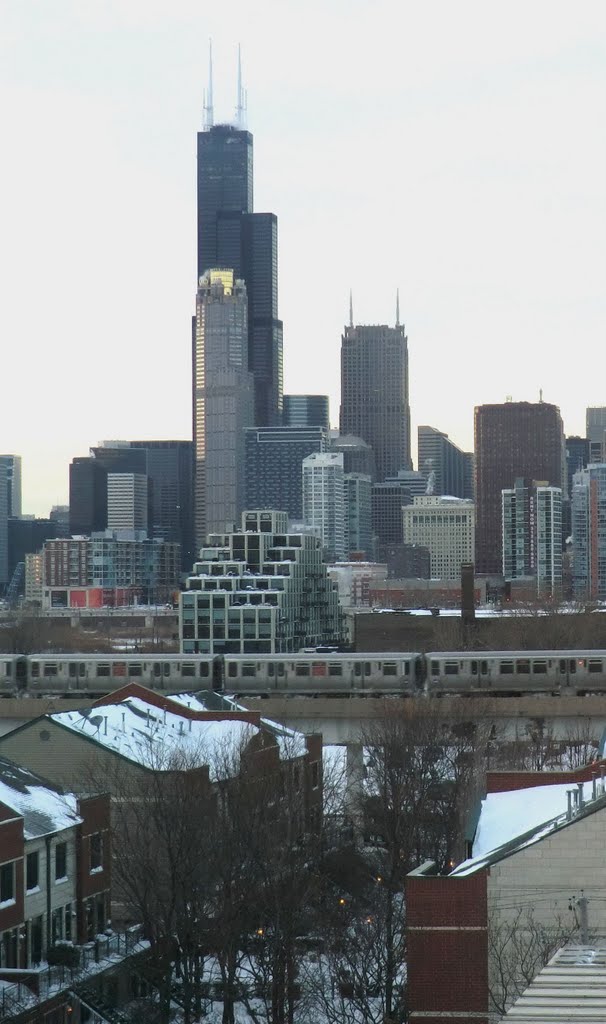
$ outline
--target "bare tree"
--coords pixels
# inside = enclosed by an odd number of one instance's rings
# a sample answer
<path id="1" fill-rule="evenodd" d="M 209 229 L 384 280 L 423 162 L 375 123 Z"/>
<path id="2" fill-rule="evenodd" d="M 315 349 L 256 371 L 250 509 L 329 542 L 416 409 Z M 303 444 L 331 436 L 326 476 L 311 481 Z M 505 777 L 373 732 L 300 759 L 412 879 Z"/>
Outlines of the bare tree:
<path id="1" fill-rule="evenodd" d="M 548 923 L 538 921 L 531 907 L 520 907 L 511 917 L 505 917 L 494 913 L 489 917 L 488 928 L 489 996 L 490 1010 L 503 1016 L 514 1001 L 528 986 L 557 950 L 571 940 L 577 930 L 577 922 L 573 916 L 568 921 L 556 914 Z"/>

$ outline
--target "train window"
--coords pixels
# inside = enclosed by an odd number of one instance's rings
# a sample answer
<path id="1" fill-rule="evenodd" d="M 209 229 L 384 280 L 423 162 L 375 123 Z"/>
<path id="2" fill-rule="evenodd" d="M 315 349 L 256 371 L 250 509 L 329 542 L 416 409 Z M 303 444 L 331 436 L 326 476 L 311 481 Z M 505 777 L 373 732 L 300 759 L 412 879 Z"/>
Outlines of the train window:
<path id="1" fill-rule="evenodd" d="M 438 676 L 439 674 L 439 662 L 432 659 L 431 664 L 431 675 L 434 676 Z"/>
<path id="2" fill-rule="evenodd" d="M 533 674 L 547 674 L 547 662 L 543 660 L 539 661 L 533 661 L 532 670 Z"/>
<path id="3" fill-rule="evenodd" d="M 516 663 L 516 674 L 530 674 L 530 661 L 527 659 L 518 659 Z"/>
<path id="4" fill-rule="evenodd" d="M 40 668 L 39 663 L 33 662 L 31 665 L 31 674 L 32 678 L 37 678 L 40 674 Z"/>
<path id="5" fill-rule="evenodd" d="M 6 662 L 8 663 L 5 663 L 5 672 L 7 677 L 10 677 L 12 674 L 12 665 L 10 662 Z"/>
<path id="6" fill-rule="evenodd" d="M 471 663 L 471 671 L 474 675 L 478 673 L 478 663 L 476 660 L 472 660 Z"/>
<path id="7" fill-rule="evenodd" d="M 396 663 L 389 662 L 387 663 L 383 663 L 383 676 L 397 676 L 397 668 Z"/>
<path id="8" fill-rule="evenodd" d="M 170 675 L 170 667 L 171 669 L 170 663 L 166 662 L 163 666 L 163 675 L 166 677 Z"/>
<path id="9" fill-rule="evenodd" d="M 126 664 L 122 662 L 115 662 L 113 666 L 113 677 L 123 677 L 127 675 L 126 668 Z"/>
<path id="10" fill-rule="evenodd" d="M 280 676 L 284 676 L 285 672 L 285 668 L 284 663 L 278 663 L 277 666 L 277 675 Z"/>
<path id="11" fill-rule="evenodd" d="M 499 671 L 501 675 L 514 673 L 514 666 L 513 661 L 501 661 L 499 665 Z"/>
<path id="12" fill-rule="evenodd" d="M 295 675 L 300 677 L 309 676 L 310 674 L 310 668 L 309 664 L 297 664 L 295 667 Z"/>
<path id="13" fill-rule="evenodd" d="M 254 677 L 256 674 L 256 665 L 253 663 L 244 663 L 242 666 L 242 671 L 241 673 L 243 677 Z"/>
<path id="14" fill-rule="evenodd" d="M 360 663 L 355 661 L 354 666 L 354 675 L 356 676 L 360 676 L 362 672 L 362 667 Z"/>
<path id="15" fill-rule="evenodd" d="M 156 662 L 153 665 L 153 675 L 157 677 L 161 675 L 162 669 L 162 667 L 160 663 Z"/>
<path id="16" fill-rule="evenodd" d="M 269 677 L 273 677 L 274 675 L 274 671 L 275 671 L 273 663 L 269 662 L 267 666 L 267 672 Z"/>
<path id="17" fill-rule="evenodd" d="M 602 661 L 599 659 L 589 659 L 588 664 L 588 669 L 589 673 L 600 673 L 602 670 Z"/>
<path id="18" fill-rule="evenodd" d="M 371 663 L 369 662 L 365 662 L 364 667 L 364 672 L 366 676 L 370 676 L 371 672 Z"/>
<path id="19" fill-rule="evenodd" d="M 408 662 L 404 662 L 402 666 L 402 670 L 404 674 L 406 676 L 410 675 L 410 663 Z"/>
<path id="20" fill-rule="evenodd" d="M 46 677 L 52 677 L 57 675 L 58 673 L 57 663 L 44 663 L 43 674 Z"/>
<path id="21" fill-rule="evenodd" d="M 210 674 L 210 665 L 206 662 L 201 662 L 199 668 L 199 673 L 201 677 L 208 677 Z"/>
<path id="22" fill-rule="evenodd" d="M 75 678 L 77 674 L 77 664 L 75 663 L 69 663 L 68 668 L 68 674 L 70 678 Z"/>
<path id="23" fill-rule="evenodd" d="M 107 663 L 98 663 L 96 667 L 96 677 L 110 677 L 110 665 Z"/>
<path id="24" fill-rule="evenodd" d="M 128 666 L 128 673 L 129 677 L 138 677 L 142 676 L 142 667 L 140 663 L 133 663 Z"/>
<path id="25" fill-rule="evenodd" d="M 182 663 L 181 675 L 184 677 L 195 677 L 195 665 L 191 663 Z"/>
<path id="26" fill-rule="evenodd" d="M 230 678 L 235 678 L 237 675 L 237 664 L 235 663 L 230 663 L 228 666 L 228 671 L 227 673 Z"/>
<path id="27" fill-rule="evenodd" d="M 444 666 L 444 671 L 445 675 L 459 675 L 459 667 L 457 662 L 446 662 Z"/>
<path id="28" fill-rule="evenodd" d="M 342 664 L 329 664 L 328 671 L 329 676 L 342 676 L 343 672 Z"/>
<path id="29" fill-rule="evenodd" d="M 488 674 L 488 664 L 486 660 L 482 660 L 481 663 L 481 673 L 484 675 Z"/>
<path id="30" fill-rule="evenodd" d="M 311 674 L 315 677 L 322 677 L 326 675 L 326 662 L 314 662 L 312 665 L 312 670 Z"/>
<path id="31" fill-rule="evenodd" d="M 85 663 L 79 663 L 78 668 L 78 673 L 80 677 L 84 677 L 86 673 L 86 667 Z"/>
<path id="32" fill-rule="evenodd" d="M 570 674 L 575 674 L 576 672 L 576 663 L 575 659 L 570 659 L 569 664 L 569 670 Z"/>
<path id="33" fill-rule="evenodd" d="M 559 663 L 559 667 L 560 673 L 565 674 L 567 666 L 566 665 L 566 660 L 564 659 L 560 659 Z"/>

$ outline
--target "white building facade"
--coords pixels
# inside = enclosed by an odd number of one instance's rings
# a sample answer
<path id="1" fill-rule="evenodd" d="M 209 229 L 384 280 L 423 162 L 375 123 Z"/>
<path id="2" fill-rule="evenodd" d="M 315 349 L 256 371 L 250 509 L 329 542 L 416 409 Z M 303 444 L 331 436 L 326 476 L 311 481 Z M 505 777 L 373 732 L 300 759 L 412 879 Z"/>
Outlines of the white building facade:
<path id="1" fill-rule="evenodd" d="M 303 482 L 303 519 L 306 525 L 315 532 L 320 539 L 328 560 L 332 561 L 344 559 L 346 555 L 346 523 L 343 454 L 334 452 L 313 453 L 302 462 Z"/>
<path id="2" fill-rule="evenodd" d="M 475 538 L 475 506 L 471 501 L 450 496 L 438 496 L 425 495 L 414 497 L 413 505 L 402 508 L 403 526 L 403 543 L 428 547 L 430 554 L 430 570 L 432 579 L 460 580 L 462 563 L 473 562 Z"/>

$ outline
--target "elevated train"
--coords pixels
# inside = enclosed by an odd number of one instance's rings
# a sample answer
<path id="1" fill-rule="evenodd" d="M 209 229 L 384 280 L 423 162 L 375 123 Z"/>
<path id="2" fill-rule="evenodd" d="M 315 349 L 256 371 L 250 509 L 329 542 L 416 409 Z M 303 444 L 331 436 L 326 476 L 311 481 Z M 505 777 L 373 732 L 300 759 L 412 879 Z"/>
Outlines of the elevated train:
<path id="1" fill-rule="evenodd" d="M 550 651 L 400 652 L 344 653 L 304 652 L 274 655 L 232 655 L 84 654 L 49 653 L 24 655 L 0 654 L 0 696 L 100 696 L 110 693 L 131 680 L 168 695 L 188 690 L 209 689 L 244 696 L 382 696 L 509 695 L 606 693 L 606 650 L 568 651 Z"/>

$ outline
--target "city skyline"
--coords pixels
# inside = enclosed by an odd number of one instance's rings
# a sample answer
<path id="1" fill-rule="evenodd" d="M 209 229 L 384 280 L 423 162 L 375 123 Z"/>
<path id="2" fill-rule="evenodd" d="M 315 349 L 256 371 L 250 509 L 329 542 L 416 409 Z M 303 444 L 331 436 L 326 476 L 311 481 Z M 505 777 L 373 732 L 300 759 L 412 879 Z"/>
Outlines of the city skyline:
<path id="1" fill-rule="evenodd" d="M 169 14 L 155 3 L 74 5 L 60 0 L 50 10 L 9 2 L 2 4 L 5 24 L 0 89 L 7 115 L 2 186 L 4 300 L 0 322 L 12 382 L 3 404 L 3 450 L 23 457 L 23 512 L 42 514 L 67 499 L 69 462 L 104 437 L 189 437 L 190 320 L 195 289 L 195 133 L 201 128 L 209 33 L 215 42 L 215 120 L 232 120 L 236 97 L 236 48 L 240 40 L 258 163 L 254 209 L 276 211 L 280 226 L 280 313 L 284 323 L 285 392 L 329 393 L 333 425 L 338 421 L 339 349 L 352 287 L 355 323 L 394 324 L 396 287 L 409 343 L 412 428 L 430 423 L 465 451 L 472 448 L 474 405 L 543 398 L 561 407 L 566 434 L 584 434 L 585 406 L 605 404 L 599 374 L 585 374 L 603 354 L 606 151 L 598 126 L 605 118 L 602 64 L 606 15 L 602 4 L 586 3 L 572 21 L 564 3 L 512 4 L 505 19 L 469 0 L 455 11 L 440 3 L 421 11 L 384 2 L 367 9 L 335 2 L 322 7 L 322 39 L 316 38 L 313 16 L 295 25 L 293 4 L 263 3 L 256 16 L 236 2 L 226 35 L 224 18 L 183 0 Z M 381 25 L 391 22 L 403 32 L 383 33 Z M 365 75 L 345 74 L 359 64 Z"/>

